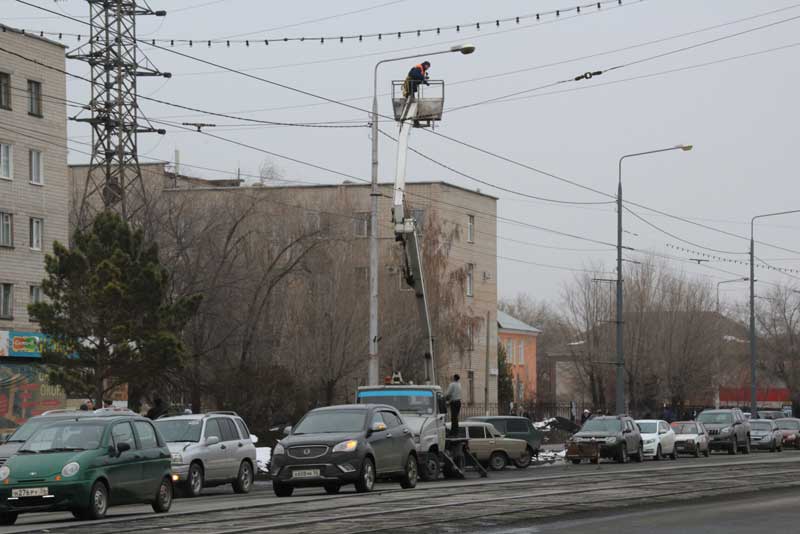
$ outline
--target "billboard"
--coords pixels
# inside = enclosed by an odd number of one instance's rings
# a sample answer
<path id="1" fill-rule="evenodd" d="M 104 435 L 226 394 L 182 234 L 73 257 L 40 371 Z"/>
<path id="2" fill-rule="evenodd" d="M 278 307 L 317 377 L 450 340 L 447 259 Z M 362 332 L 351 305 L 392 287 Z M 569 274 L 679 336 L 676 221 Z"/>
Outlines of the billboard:
<path id="1" fill-rule="evenodd" d="M 48 410 L 65 407 L 66 399 L 62 389 L 48 384 L 42 370 L 33 365 L 9 363 L 5 362 L 0 361 L 0 433 L 10 430 L 25 422 L 29 418 Z"/>

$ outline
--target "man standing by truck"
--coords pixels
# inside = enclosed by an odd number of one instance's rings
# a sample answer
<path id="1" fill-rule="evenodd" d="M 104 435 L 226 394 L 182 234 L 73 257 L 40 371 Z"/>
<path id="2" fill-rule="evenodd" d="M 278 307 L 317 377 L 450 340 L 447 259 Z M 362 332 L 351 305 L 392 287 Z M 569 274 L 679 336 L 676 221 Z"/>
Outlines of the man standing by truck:
<path id="1" fill-rule="evenodd" d="M 455 374 L 452 381 L 449 385 L 446 391 L 445 398 L 449 403 L 451 415 L 451 437 L 458 437 L 459 423 L 459 417 L 461 405 L 462 392 L 459 375 Z"/>

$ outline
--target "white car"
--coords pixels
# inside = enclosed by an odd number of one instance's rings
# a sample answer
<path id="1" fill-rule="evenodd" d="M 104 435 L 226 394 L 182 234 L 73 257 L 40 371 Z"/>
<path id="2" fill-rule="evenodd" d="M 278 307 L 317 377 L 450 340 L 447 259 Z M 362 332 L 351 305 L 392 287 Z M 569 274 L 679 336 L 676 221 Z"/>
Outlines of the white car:
<path id="1" fill-rule="evenodd" d="M 702 423 L 694 421 L 681 421 L 679 422 L 673 422 L 671 426 L 676 435 L 675 440 L 678 453 L 691 454 L 698 458 L 702 454 L 707 457 L 710 455 L 709 437 L 708 433 Z"/>
<path id="2" fill-rule="evenodd" d="M 660 420 L 637 420 L 636 422 L 639 427 L 643 444 L 643 452 L 644 456 L 651 457 L 655 460 L 659 460 L 666 456 L 670 456 L 673 460 L 677 460 L 677 450 L 675 446 L 675 434 L 666 421 Z"/>

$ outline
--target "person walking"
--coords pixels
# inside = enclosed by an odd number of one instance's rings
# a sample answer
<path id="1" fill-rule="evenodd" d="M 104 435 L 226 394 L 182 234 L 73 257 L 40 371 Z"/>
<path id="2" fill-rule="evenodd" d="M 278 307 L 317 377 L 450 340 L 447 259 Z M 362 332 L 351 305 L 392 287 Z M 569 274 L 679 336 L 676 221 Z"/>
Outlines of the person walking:
<path id="1" fill-rule="evenodd" d="M 431 64 L 427 61 L 424 62 L 413 67 L 409 72 L 404 82 L 403 89 L 403 96 L 406 98 L 416 95 L 419 85 L 422 84 L 429 85 L 428 78 L 428 70 Z"/>
<path id="2" fill-rule="evenodd" d="M 455 374 L 452 381 L 447 388 L 445 396 L 445 400 L 449 402 L 451 417 L 451 436 L 458 437 L 460 407 L 461 409 L 462 390 L 460 382 L 460 376 Z"/>

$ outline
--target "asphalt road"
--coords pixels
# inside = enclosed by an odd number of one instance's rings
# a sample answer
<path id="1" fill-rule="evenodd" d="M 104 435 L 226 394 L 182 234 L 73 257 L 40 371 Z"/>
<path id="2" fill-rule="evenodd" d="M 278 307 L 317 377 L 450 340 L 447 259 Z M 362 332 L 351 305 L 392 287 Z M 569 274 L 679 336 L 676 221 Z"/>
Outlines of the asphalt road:
<path id="1" fill-rule="evenodd" d="M 418 532 L 468 532 L 478 524 L 481 530 L 523 528 L 520 532 L 538 532 L 530 528 L 555 528 L 557 524 L 543 525 L 544 521 L 582 514 L 576 521 L 607 521 L 606 513 L 629 506 L 674 505 L 674 500 L 712 497 L 745 491 L 771 490 L 800 482 L 800 451 L 785 451 L 781 453 L 758 453 L 735 456 L 716 454 L 710 458 L 651 461 L 621 465 L 611 463 L 540 466 L 523 470 L 509 468 L 500 473 L 492 472 L 487 480 L 472 474 L 464 481 L 444 480 L 432 483 L 420 483 L 415 490 L 400 490 L 398 483 L 379 484 L 371 495 L 357 494 L 350 488 L 344 488 L 339 496 L 329 496 L 321 489 L 302 489 L 290 498 L 279 499 L 273 495 L 270 483 L 257 482 L 253 492 L 247 496 L 234 495 L 229 486 L 209 489 L 198 499 L 177 499 L 168 515 L 155 515 L 148 506 L 128 506 L 111 508 L 107 519 L 99 522 L 78 522 L 69 513 L 23 514 L 14 527 L 3 528 L 3 532 L 77 532 L 81 533 L 132 532 L 233 532 L 238 533 L 274 530 L 284 532 L 374 532 L 385 529 L 382 525 L 415 524 Z M 717 510 L 728 507 L 717 504 Z"/>

